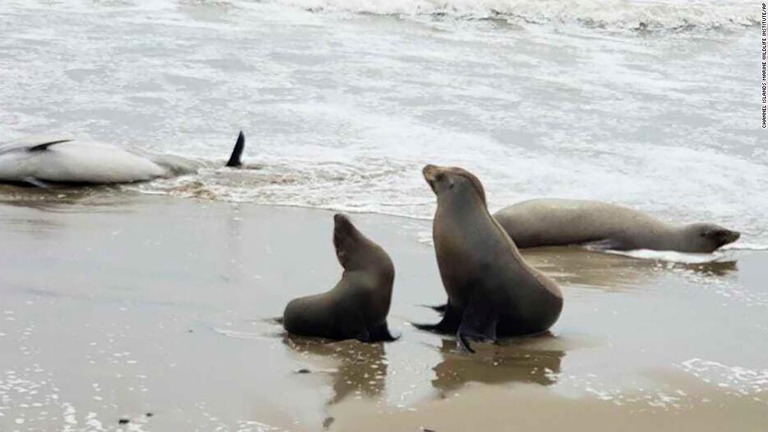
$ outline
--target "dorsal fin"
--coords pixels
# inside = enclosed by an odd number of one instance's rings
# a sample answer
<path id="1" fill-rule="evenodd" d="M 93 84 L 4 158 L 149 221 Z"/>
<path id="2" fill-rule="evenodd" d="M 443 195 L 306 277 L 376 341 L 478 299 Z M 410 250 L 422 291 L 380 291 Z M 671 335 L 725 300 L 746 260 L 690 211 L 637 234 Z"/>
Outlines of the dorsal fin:
<path id="1" fill-rule="evenodd" d="M 226 167 L 239 167 L 243 165 L 241 159 L 245 144 L 245 139 L 244 135 L 241 130 L 235 145 L 228 162 L 227 161 Z"/>
<path id="2" fill-rule="evenodd" d="M 32 152 L 38 152 L 46 150 L 51 146 L 57 144 L 64 143 L 72 141 L 71 139 L 66 139 L 62 140 L 57 140 L 44 143 L 33 146 L 28 148 L 27 151 Z"/>

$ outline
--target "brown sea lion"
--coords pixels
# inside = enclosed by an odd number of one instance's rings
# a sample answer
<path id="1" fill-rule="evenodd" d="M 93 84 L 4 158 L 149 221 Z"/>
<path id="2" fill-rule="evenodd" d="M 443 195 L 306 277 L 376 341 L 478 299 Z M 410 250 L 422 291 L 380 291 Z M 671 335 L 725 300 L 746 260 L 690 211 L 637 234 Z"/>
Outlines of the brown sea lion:
<path id="1" fill-rule="evenodd" d="M 642 212 L 625 207 L 599 201 L 564 199 L 534 199 L 512 205 L 495 213 L 494 217 L 520 248 L 588 244 L 601 249 L 629 250 L 638 249 L 665 250 L 682 252 L 709 253 L 738 239 L 741 233 L 710 223 L 696 223 L 679 226 L 670 225 Z"/>
<path id="2" fill-rule="evenodd" d="M 563 299 L 559 287 L 549 278 L 525 263 L 511 239 L 488 211 L 483 186 L 474 175 L 461 168 L 426 165 L 423 170 L 423 175 L 437 196 L 438 205 L 433 224 L 433 235 L 437 260 L 441 276 L 448 298 L 443 320 L 435 325 L 415 325 L 419 328 L 444 333 L 456 333 L 462 347 L 470 351 L 469 340 L 486 340 L 495 341 L 497 337 L 533 334 L 545 331 L 556 322 L 562 309 Z"/>
<path id="3" fill-rule="evenodd" d="M 390 341 L 395 339 L 389 332 L 386 319 L 389 311 L 395 272 L 392 261 L 389 256 L 381 247 L 364 236 L 345 215 L 337 214 L 334 217 L 334 232 L 333 241 L 338 259 L 344 270 L 341 279 L 334 288 L 327 292 L 295 299 L 289 302 L 284 311 L 282 323 L 286 331 L 292 334 L 326 338 L 338 340 L 355 339 L 365 342 Z"/>

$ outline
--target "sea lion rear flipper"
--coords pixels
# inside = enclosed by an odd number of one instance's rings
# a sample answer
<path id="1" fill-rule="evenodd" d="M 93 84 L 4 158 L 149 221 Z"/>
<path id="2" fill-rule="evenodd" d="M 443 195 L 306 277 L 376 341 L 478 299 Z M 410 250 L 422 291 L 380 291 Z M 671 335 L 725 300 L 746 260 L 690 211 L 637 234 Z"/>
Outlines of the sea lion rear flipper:
<path id="1" fill-rule="evenodd" d="M 228 161 L 225 167 L 239 167 L 243 165 L 241 159 L 245 144 L 245 140 L 244 135 L 242 131 L 240 131 L 238 138 Z"/>
<path id="2" fill-rule="evenodd" d="M 498 320 L 498 314 L 487 300 L 478 300 L 474 294 L 464 312 L 457 334 L 457 338 L 461 347 L 471 353 L 475 352 L 470 346 L 469 341 L 496 341 L 496 328 Z"/>
<path id="3" fill-rule="evenodd" d="M 445 307 L 443 318 L 438 324 L 424 324 L 412 323 L 412 325 L 418 329 L 442 334 L 453 334 L 458 330 L 462 320 L 462 318 L 448 302 Z"/>
<path id="4" fill-rule="evenodd" d="M 371 342 L 381 342 L 379 341 L 389 342 L 397 340 L 401 335 L 393 335 L 388 328 L 387 322 L 386 321 L 370 329 L 369 330 Z"/>

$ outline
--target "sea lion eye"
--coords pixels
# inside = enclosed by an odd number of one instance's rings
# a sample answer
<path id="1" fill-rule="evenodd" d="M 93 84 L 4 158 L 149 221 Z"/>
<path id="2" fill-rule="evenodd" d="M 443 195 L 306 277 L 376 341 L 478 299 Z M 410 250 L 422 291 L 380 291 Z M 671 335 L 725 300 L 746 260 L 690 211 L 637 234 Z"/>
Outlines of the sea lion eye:
<path id="1" fill-rule="evenodd" d="M 435 180 L 439 182 L 442 182 L 445 178 L 445 174 L 443 173 L 439 173 L 435 176 Z"/>

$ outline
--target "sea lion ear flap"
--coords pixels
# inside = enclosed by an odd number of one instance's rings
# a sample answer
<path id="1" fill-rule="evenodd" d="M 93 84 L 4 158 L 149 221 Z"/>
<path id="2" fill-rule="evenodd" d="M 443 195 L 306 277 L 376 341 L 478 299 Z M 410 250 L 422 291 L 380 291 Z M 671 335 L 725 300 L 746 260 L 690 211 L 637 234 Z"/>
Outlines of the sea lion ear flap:
<path id="1" fill-rule="evenodd" d="M 448 176 L 448 187 L 449 189 L 453 189 L 455 185 L 455 181 L 454 177 L 450 176 Z"/>

